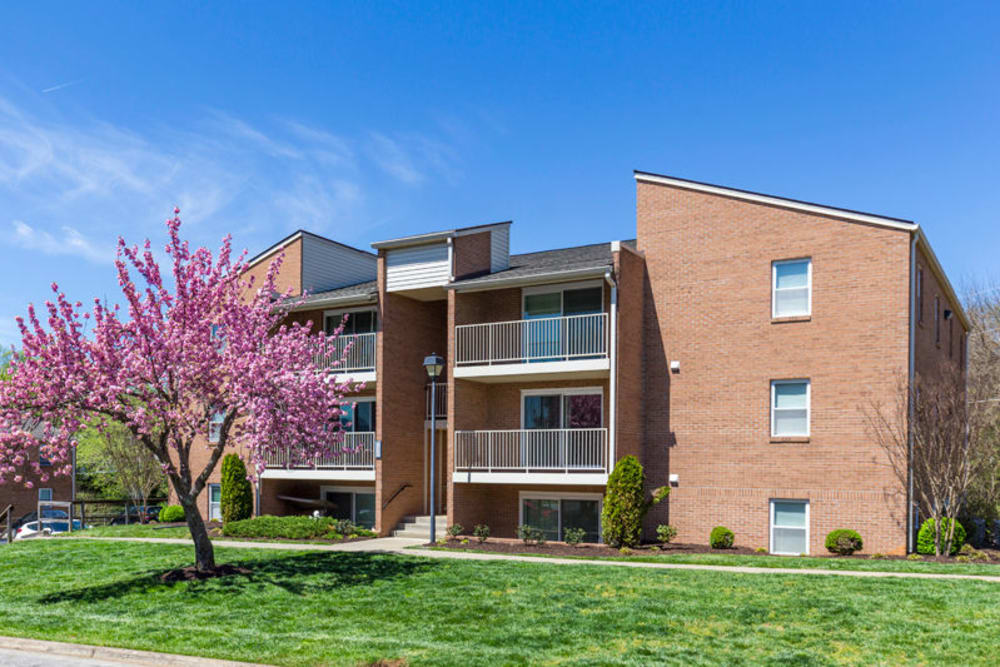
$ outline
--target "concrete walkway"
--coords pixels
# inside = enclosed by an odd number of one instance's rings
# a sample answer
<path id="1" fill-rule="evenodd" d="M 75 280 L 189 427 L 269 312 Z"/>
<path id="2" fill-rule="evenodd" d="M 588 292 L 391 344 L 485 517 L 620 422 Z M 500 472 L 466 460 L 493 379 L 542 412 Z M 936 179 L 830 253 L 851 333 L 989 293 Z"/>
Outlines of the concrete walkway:
<path id="1" fill-rule="evenodd" d="M 313 544 L 250 542 L 227 540 L 213 540 L 214 546 L 228 548 L 253 548 L 300 551 L 339 551 L 393 553 L 404 555 L 443 559 L 487 561 L 514 561 L 561 565 L 623 567 L 668 570 L 689 570 L 749 574 L 783 574 L 886 578 L 956 580 L 973 580 L 1000 583 L 1000 565 L 996 575 L 840 570 L 809 568 L 789 568 L 670 563 L 657 563 L 629 561 L 524 556 L 477 552 L 462 552 L 412 548 L 426 542 L 422 539 L 388 537 L 337 544 Z M 79 539 L 192 545 L 191 540 L 179 538 L 119 538 L 78 537 L 69 539 Z"/>
<path id="2" fill-rule="evenodd" d="M 171 666 L 230 667 L 267 667 L 247 663 L 135 650 L 0 636 L 0 665 L 18 667 L 120 667 L 124 665 L 159 667 Z"/>

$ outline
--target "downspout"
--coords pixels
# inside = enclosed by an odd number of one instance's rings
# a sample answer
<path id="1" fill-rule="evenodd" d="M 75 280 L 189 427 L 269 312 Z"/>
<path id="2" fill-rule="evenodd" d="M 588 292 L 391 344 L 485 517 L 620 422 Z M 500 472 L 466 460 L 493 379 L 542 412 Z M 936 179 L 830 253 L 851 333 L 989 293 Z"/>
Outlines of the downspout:
<path id="1" fill-rule="evenodd" d="M 603 277 L 611 288 L 609 322 L 609 361 L 610 365 L 609 384 L 609 429 L 608 444 L 609 450 L 608 471 L 612 470 L 616 461 L 616 452 L 617 408 L 616 393 L 618 369 L 617 364 L 617 308 L 618 288 L 609 270 Z"/>
<path id="2" fill-rule="evenodd" d="M 907 553 L 914 553 L 913 536 L 914 531 L 913 520 L 913 509 L 914 483 L 912 469 L 913 463 L 913 439 L 912 424 L 915 412 L 914 392 L 915 385 L 916 318 L 917 320 L 916 305 L 917 247 L 918 234 L 914 233 L 911 237 L 910 286 L 909 362 L 908 367 L 908 379 L 907 398 L 908 402 L 907 449 L 906 527 L 907 533 Z"/>

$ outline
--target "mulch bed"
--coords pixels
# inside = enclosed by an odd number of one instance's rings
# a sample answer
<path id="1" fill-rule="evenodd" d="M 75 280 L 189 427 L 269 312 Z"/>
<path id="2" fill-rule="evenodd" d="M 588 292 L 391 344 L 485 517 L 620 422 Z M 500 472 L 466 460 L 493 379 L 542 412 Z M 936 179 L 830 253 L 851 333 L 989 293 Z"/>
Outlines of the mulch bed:
<path id="1" fill-rule="evenodd" d="M 645 557 L 676 554 L 703 554 L 765 556 L 770 554 L 760 553 L 748 547 L 735 546 L 729 549 L 713 549 L 709 545 L 701 544 L 669 543 L 665 545 L 646 544 L 630 549 L 628 553 L 622 553 L 619 549 L 600 544 L 584 544 L 573 546 L 560 542 L 546 542 L 543 546 L 526 545 L 520 540 L 497 538 L 491 538 L 486 542 L 481 544 L 474 538 L 470 538 L 469 544 L 463 544 L 460 539 L 448 540 L 446 547 L 451 549 L 506 554 L 515 554 L 586 557 Z M 992 549 L 979 549 L 990 556 L 990 561 L 969 561 L 979 564 L 989 564 L 1000 565 L 1000 550 Z M 845 556 L 824 553 L 813 556 L 843 559 L 871 560 L 870 554 L 864 553 Z M 955 559 L 950 557 L 923 556 L 921 560 L 925 562 L 956 563 Z M 888 555 L 879 558 L 886 560 L 907 560 L 907 556 Z M 440 546 L 436 544 L 426 544 L 430 547 Z"/>
<path id="2" fill-rule="evenodd" d="M 160 580 L 165 583 L 174 583 L 184 581 L 201 580 L 234 575 L 247 575 L 252 573 L 252 570 L 226 563 L 226 564 L 217 565 L 214 569 L 208 570 L 199 570 L 194 566 L 189 566 L 168 571 L 160 576 Z"/>

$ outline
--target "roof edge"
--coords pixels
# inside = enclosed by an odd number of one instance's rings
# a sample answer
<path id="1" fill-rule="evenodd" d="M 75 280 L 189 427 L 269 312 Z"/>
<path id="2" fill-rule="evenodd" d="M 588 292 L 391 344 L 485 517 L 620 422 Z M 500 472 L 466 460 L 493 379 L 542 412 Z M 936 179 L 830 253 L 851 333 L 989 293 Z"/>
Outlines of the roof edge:
<path id="1" fill-rule="evenodd" d="M 923 229 L 918 226 L 915 234 L 918 245 L 922 247 L 934 273 L 939 283 L 954 306 L 967 332 L 971 332 L 972 324 L 959 297 L 936 255 Z"/>
<path id="2" fill-rule="evenodd" d="M 498 222 L 459 228 L 406 236 L 382 241 L 373 242 L 371 246 L 376 249 L 386 249 L 422 245 L 441 241 L 459 236 L 487 231 L 493 229 L 511 225 L 513 221 Z"/>
<path id="3" fill-rule="evenodd" d="M 599 277 L 611 270 L 611 264 L 602 264 L 589 267 L 560 271 L 554 271 L 526 276 L 514 276 L 505 279 L 501 278 L 489 280 L 473 279 L 451 283 L 445 288 L 459 292 L 473 292 L 527 285 L 566 281 L 578 278 L 593 277 Z"/>
<path id="4" fill-rule="evenodd" d="M 841 208 L 729 187 L 636 170 L 634 170 L 635 181 L 664 185 L 739 199 L 756 203 L 782 207 L 867 224 L 914 232 L 919 228 L 914 221 Z"/>
<path id="5" fill-rule="evenodd" d="M 375 259 L 376 255 L 368 250 L 360 249 L 303 229 L 299 229 L 255 255 L 251 259 L 246 262 L 246 267 L 250 268 L 275 252 L 285 247 L 294 241 L 304 236 L 310 236 L 317 239 L 366 256 Z"/>
<path id="6" fill-rule="evenodd" d="M 298 312 L 302 311 L 313 310 L 330 306 L 353 305 L 361 305 L 373 303 L 377 301 L 378 293 L 375 291 L 370 293 L 351 295 L 332 297 L 297 304 L 289 309 L 290 312 Z"/>

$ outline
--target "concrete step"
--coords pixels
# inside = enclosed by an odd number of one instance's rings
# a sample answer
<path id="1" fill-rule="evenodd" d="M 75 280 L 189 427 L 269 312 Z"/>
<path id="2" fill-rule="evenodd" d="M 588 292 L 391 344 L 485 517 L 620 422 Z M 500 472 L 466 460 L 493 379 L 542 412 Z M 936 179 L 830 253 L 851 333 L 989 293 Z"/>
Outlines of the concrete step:
<path id="1" fill-rule="evenodd" d="M 398 529 L 393 532 L 392 536 L 396 537 L 418 539 L 429 541 L 429 527 L 420 528 Z M 446 538 L 446 532 L 443 530 L 437 530 L 435 540 Z"/>
<path id="2" fill-rule="evenodd" d="M 430 534 L 430 515 L 424 516 L 406 516 L 397 526 L 393 533 L 393 537 L 400 537 L 429 540 Z M 447 527 L 445 515 L 439 515 L 435 517 L 436 524 L 435 529 L 436 539 L 440 539 L 445 537 Z"/>
<path id="3" fill-rule="evenodd" d="M 407 516 L 400 522 L 400 526 L 407 525 L 429 526 L 430 522 L 430 515 L 426 515 L 422 516 Z M 436 522 L 438 526 L 446 526 L 447 515 L 436 515 Z"/>

